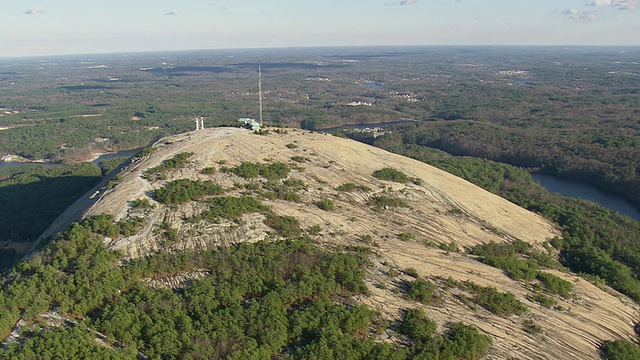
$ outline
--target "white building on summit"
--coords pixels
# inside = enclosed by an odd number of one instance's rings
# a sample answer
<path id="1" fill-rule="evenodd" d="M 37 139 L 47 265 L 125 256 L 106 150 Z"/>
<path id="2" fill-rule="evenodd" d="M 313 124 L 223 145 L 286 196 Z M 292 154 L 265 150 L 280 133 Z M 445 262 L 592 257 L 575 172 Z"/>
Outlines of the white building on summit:
<path id="1" fill-rule="evenodd" d="M 250 118 L 241 118 L 237 121 L 241 123 L 245 126 L 249 128 L 256 132 L 260 131 L 261 124 L 254 119 Z"/>

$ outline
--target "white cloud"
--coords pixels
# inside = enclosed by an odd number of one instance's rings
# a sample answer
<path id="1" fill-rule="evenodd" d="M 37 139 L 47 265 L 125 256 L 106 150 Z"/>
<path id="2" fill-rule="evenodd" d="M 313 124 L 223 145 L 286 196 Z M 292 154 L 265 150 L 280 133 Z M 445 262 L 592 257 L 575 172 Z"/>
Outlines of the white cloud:
<path id="1" fill-rule="evenodd" d="M 40 6 L 34 6 L 24 12 L 27 15 L 31 15 L 45 13 L 46 11 L 46 9 L 44 7 Z"/>
<path id="2" fill-rule="evenodd" d="M 181 12 L 179 11 L 173 10 L 164 14 L 166 16 L 173 16 L 181 14 Z"/>
<path id="3" fill-rule="evenodd" d="M 640 4 L 640 0 L 595 0 L 588 5 L 594 6 L 615 7 L 621 10 L 632 10 L 638 8 L 639 4 Z"/>
<path id="4" fill-rule="evenodd" d="M 384 6 L 400 6 L 413 5 L 419 2 L 417 1 L 419 0 L 401 0 L 397 2 L 389 2 L 384 4 Z"/>
<path id="5" fill-rule="evenodd" d="M 569 19 L 585 21 L 591 21 L 596 20 L 597 17 L 595 12 L 591 11 L 585 11 L 573 8 L 571 9 L 563 10 L 561 14 L 567 16 Z"/>

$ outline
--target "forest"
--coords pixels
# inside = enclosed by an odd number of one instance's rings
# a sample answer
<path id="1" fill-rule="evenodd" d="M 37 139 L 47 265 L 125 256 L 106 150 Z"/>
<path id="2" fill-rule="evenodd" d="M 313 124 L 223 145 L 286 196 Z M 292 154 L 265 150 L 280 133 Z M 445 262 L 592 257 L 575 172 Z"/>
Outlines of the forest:
<path id="1" fill-rule="evenodd" d="M 372 309 L 353 303 L 352 296 L 367 293 L 364 277 L 368 262 L 366 249 L 323 249 L 301 232 L 283 241 L 246 244 L 202 252 L 160 253 L 130 261 L 124 266 L 117 266 L 119 254 L 106 248 L 99 234 L 119 235 L 112 229 L 122 229 L 107 216 L 74 223 L 50 245 L 30 259 L 20 262 L 3 281 L 0 296 L 0 333 L 7 334 L 19 318 L 38 325 L 23 342 L 10 343 L 0 355 L 2 359 L 57 358 L 77 359 L 92 358 L 129 359 L 141 354 L 151 359 L 260 359 L 278 357 L 286 359 L 408 359 L 479 359 L 487 353 L 491 340 L 473 327 L 460 323 L 452 324 L 445 334 L 434 334 L 436 324 L 421 311 L 408 310 L 398 330 L 407 340 L 407 344 L 400 347 L 376 341 L 375 336 L 390 326 Z M 196 270 L 207 272 L 208 276 L 175 290 L 151 287 L 143 280 Z M 46 318 L 59 318 L 59 326 L 47 326 Z M 100 338 L 104 345 L 97 345 L 95 338 Z"/>
<path id="2" fill-rule="evenodd" d="M 104 152 L 143 147 L 162 136 L 192 130 L 194 117 L 204 116 L 207 126 L 233 124 L 241 117 L 257 117 L 257 66 L 264 68 L 264 118 L 270 123 L 316 130 L 351 124 L 374 124 L 411 120 L 413 124 L 392 130 L 404 136 L 403 142 L 438 148 L 452 154 L 479 157 L 535 169 L 559 176 L 585 180 L 601 188 L 618 193 L 640 205 L 640 122 L 639 78 L 637 63 L 638 48 L 474 47 L 380 47 L 376 48 L 350 48 L 257 50 L 231 54 L 221 51 L 82 56 L 69 58 L 1 60 L 0 98 L 0 156 L 11 154 L 30 159 L 59 159 L 82 160 L 92 151 Z M 99 66 L 78 67 L 79 63 Z"/>
<path id="3" fill-rule="evenodd" d="M 12 154 L 28 160 L 49 159 L 56 165 L 30 165 L 0 169 L 0 232 L 2 271 L 14 263 L 56 216 L 118 164 L 103 168 L 84 162 L 92 152 L 113 152 L 145 146 L 162 136 L 193 130 L 193 117 L 205 116 L 207 127 L 234 124 L 239 117 L 257 117 L 256 68 L 262 64 L 266 121 L 316 131 L 349 124 L 367 125 L 398 121 L 407 122 L 373 133 L 351 132 L 350 137 L 430 164 L 464 178 L 558 224 L 564 235 L 550 242 L 561 264 L 596 284 L 605 283 L 640 303 L 640 223 L 593 203 L 549 193 L 531 179 L 532 170 L 586 181 L 640 203 L 640 79 L 636 65 L 639 49 L 477 48 L 439 48 L 286 50 L 249 52 L 231 57 L 218 52 L 138 54 L 125 60 L 115 55 L 96 55 L 86 61 L 106 67 L 78 68 L 78 59 L 59 58 L 49 62 L 27 59 L 0 64 L 0 156 Z M 397 329 L 406 339 L 406 346 L 397 347 L 375 341 L 375 335 L 388 327 L 373 309 L 353 305 L 352 297 L 367 292 L 363 282 L 367 261 L 358 249 L 321 249 L 308 240 L 312 230 L 300 229 L 293 218 L 269 216 L 265 223 L 290 238 L 284 242 L 251 244 L 177 256 L 161 253 L 118 266 L 118 254 L 105 248 L 100 236 L 123 236 L 137 232 L 141 222 L 115 223 L 112 218 L 91 219 L 72 226 L 32 259 L 21 261 L 3 277 L 0 298 L 0 330 L 5 336 L 20 317 L 39 324 L 47 316 L 60 316 L 61 327 L 37 327 L 24 343 L 11 344 L 0 356 L 7 359 L 50 358 L 130 358 L 142 353 L 150 358 L 257 358 L 312 359 L 316 358 L 473 359 L 484 357 L 492 340 L 475 328 L 461 323 L 448 325 L 445 334 L 434 334 L 435 322 L 408 308 Z M 539 270 L 555 263 L 517 243 L 508 248 L 472 248 L 482 262 L 501 269 L 512 279 L 536 279 L 541 287 L 530 297 L 544 306 L 553 306 L 553 295 L 568 297 L 572 286 Z M 178 181 L 169 183 L 154 194 L 161 203 L 176 204 L 215 194 L 211 211 L 202 215 L 206 220 L 233 219 L 244 211 L 266 211 L 256 199 L 218 196 L 224 191 L 210 181 Z M 271 179 L 263 196 L 294 201 L 304 184 L 277 182 L 289 173 L 287 164 L 247 164 L 219 169 L 249 179 L 260 176 Z M 454 284 L 475 294 L 470 301 L 497 313 L 511 314 L 526 311 L 513 298 L 473 284 Z M 177 291 L 150 287 L 144 280 L 205 268 L 209 275 Z M 600 346 L 608 359 L 640 359 L 638 345 L 616 340 Z M 428 303 L 433 299 L 432 283 L 418 278 L 406 288 L 409 300 Z M 375 195 L 367 204 L 378 209 L 407 206 L 400 199 Z M 161 179 L 164 171 L 189 159 L 186 152 L 146 174 Z M 417 181 L 386 167 L 373 175 L 381 179 L 404 182 Z M 322 200 L 315 205 L 330 212 L 335 204 Z M 347 182 L 339 191 L 367 190 Z M 99 335 L 108 346 L 95 346 Z M 229 214 L 213 210 L 228 207 Z"/>

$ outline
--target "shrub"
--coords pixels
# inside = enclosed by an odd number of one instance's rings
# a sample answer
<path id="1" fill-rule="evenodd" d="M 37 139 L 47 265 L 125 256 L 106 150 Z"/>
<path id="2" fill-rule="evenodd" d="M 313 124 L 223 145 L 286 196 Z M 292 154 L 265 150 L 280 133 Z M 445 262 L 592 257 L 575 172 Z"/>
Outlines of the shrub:
<path id="1" fill-rule="evenodd" d="M 491 341 L 490 337 L 481 333 L 477 328 L 458 322 L 453 325 L 449 334 L 441 343 L 439 351 L 439 359 L 466 359 L 473 360 L 483 358 L 487 354 Z"/>
<path id="2" fill-rule="evenodd" d="M 368 234 L 366 234 L 359 237 L 359 240 L 366 243 L 370 243 L 374 240 L 373 239 L 372 235 Z"/>
<path id="3" fill-rule="evenodd" d="M 282 185 L 289 187 L 300 189 L 300 188 L 304 188 L 307 186 L 306 185 L 302 179 L 287 179 L 282 181 Z"/>
<path id="4" fill-rule="evenodd" d="M 140 231 L 142 223 L 145 222 L 143 218 L 138 217 L 131 219 L 123 219 L 118 222 L 114 222 L 114 216 L 110 214 L 104 214 L 96 216 L 90 217 L 82 221 L 82 225 L 87 226 L 92 232 L 113 238 L 117 237 L 121 235 L 126 236 L 130 236 Z"/>
<path id="5" fill-rule="evenodd" d="M 330 199 L 326 199 L 326 198 L 315 203 L 317 207 L 321 209 L 326 211 L 330 211 L 334 210 L 335 206 L 334 202 Z"/>
<path id="6" fill-rule="evenodd" d="M 229 172 L 246 179 L 250 179 L 259 177 L 260 173 L 261 165 L 259 164 L 248 162 L 242 162 L 241 164 L 233 168 L 222 167 L 224 168 L 220 169 L 225 172 Z"/>
<path id="7" fill-rule="evenodd" d="M 491 256 L 496 257 L 509 257 L 514 256 L 519 253 L 520 254 L 528 254 L 531 247 L 531 245 L 525 242 L 517 239 L 514 243 L 510 244 L 498 244 L 494 243 L 479 245 L 475 246 L 471 251 L 471 254 L 487 257 Z"/>
<path id="8" fill-rule="evenodd" d="M 555 258 L 546 254 L 535 252 L 531 252 L 529 255 L 530 260 L 534 261 L 543 267 L 554 269 L 562 269 L 563 267 Z"/>
<path id="9" fill-rule="evenodd" d="M 216 168 L 214 167 L 206 167 L 201 170 L 201 173 L 206 175 L 215 174 L 216 172 Z"/>
<path id="10" fill-rule="evenodd" d="M 417 279 L 407 284 L 407 297 L 412 300 L 418 301 L 424 304 L 429 304 L 434 300 L 435 294 L 435 286 L 429 282 L 423 279 Z"/>
<path id="11" fill-rule="evenodd" d="M 640 360 L 640 348 L 636 345 L 628 341 L 622 340 L 617 340 L 615 341 L 606 341 L 602 344 L 601 349 L 605 359 L 610 360 Z"/>
<path id="12" fill-rule="evenodd" d="M 438 247 L 443 250 L 449 252 L 459 252 L 460 250 L 457 244 L 457 243 L 453 242 L 453 241 L 448 244 L 444 243 L 441 243 Z"/>
<path id="13" fill-rule="evenodd" d="M 278 162 L 276 163 L 270 164 L 263 167 L 260 172 L 260 175 L 268 180 L 274 180 L 286 178 L 289 174 L 291 170 L 287 164 Z"/>
<path id="14" fill-rule="evenodd" d="M 341 138 L 347 138 L 347 137 L 343 132 L 339 131 L 336 130 L 336 131 L 331 132 L 330 134 L 333 136 Z"/>
<path id="15" fill-rule="evenodd" d="M 321 231 L 322 229 L 320 225 L 314 225 L 308 229 L 308 233 L 311 235 L 318 235 Z"/>
<path id="16" fill-rule="evenodd" d="M 528 333 L 534 335 L 541 334 L 543 329 L 532 320 L 530 319 L 526 319 L 523 323 L 523 330 Z"/>
<path id="17" fill-rule="evenodd" d="M 527 309 L 526 306 L 516 299 L 514 293 L 500 293 L 493 289 L 493 291 L 483 293 L 474 297 L 473 301 L 493 313 L 499 316 L 508 316 L 513 314 L 520 315 L 524 313 Z"/>
<path id="18" fill-rule="evenodd" d="M 190 157 L 194 155 L 194 153 L 192 152 L 186 152 L 184 153 L 180 153 L 173 157 L 172 159 L 166 160 L 163 163 L 163 167 L 166 169 L 172 169 L 181 167 L 185 165 Z"/>
<path id="19" fill-rule="evenodd" d="M 301 201 L 301 198 L 297 191 L 306 185 L 304 183 L 302 180 L 284 180 L 281 184 L 274 181 L 269 181 L 263 186 L 269 191 L 264 194 L 265 198 L 270 200 L 279 199 L 289 201 L 293 201 L 297 202 Z"/>
<path id="20" fill-rule="evenodd" d="M 523 279 L 528 281 L 535 279 L 539 269 L 539 265 L 533 262 L 509 257 L 508 258 L 491 256 L 491 257 L 482 258 L 479 260 L 488 265 L 505 270 L 509 277 L 517 281 Z"/>
<path id="21" fill-rule="evenodd" d="M 293 143 L 289 143 L 285 145 L 287 148 L 292 149 L 298 148 L 298 145 Z"/>
<path id="22" fill-rule="evenodd" d="M 172 159 L 165 160 L 161 165 L 148 169 L 145 173 L 144 178 L 150 180 L 154 180 L 159 178 L 163 178 L 162 174 L 168 170 L 180 168 L 187 164 L 190 157 L 195 154 L 192 152 L 187 152 L 183 153 L 176 154 Z"/>
<path id="23" fill-rule="evenodd" d="M 474 294 L 472 301 L 498 316 L 508 316 L 513 314 L 520 315 L 524 313 L 527 309 L 523 303 L 516 299 L 513 293 L 499 293 L 495 287 L 483 287 L 469 281 L 461 283 Z"/>
<path id="24" fill-rule="evenodd" d="M 102 172 L 103 176 L 118 168 L 119 167 L 128 160 L 128 157 L 118 157 L 110 159 L 99 161 L 99 166 Z"/>
<path id="25" fill-rule="evenodd" d="M 240 165 L 233 168 L 229 168 L 225 167 L 220 170 L 224 172 L 229 172 L 246 179 L 250 179 L 260 177 L 260 176 L 268 180 L 276 180 L 286 178 L 290 172 L 289 165 L 279 162 L 268 165 L 248 162 L 242 162 Z"/>
<path id="26" fill-rule="evenodd" d="M 241 197 L 224 196 L 222 197 L 216 197 L 208 200 L 207 203 L 211 205 L 211 209 L 205 211 L 198 217 L 209 220 L 215 221 L 219 218 L 224 218 L 230 220 L 234 220 L 248 213 L 263 212 L 268 210 L 269 208 L 258 200 L 252 197 L 245 196 Z"/>
<path id="27" fill-rule="evenodd" d="M 264 197 L 269 200 L 273 200 L 277 199 L 296 202 L 300 202 L 301 198 L 299 194 L 298 194 L 294 191 L 286 189 L 281 189 L 277 191 L 268 192 L 264 194 Z"/>
<path id="28" fill-rule="evenodd" d="M 155 194 L 156 200 L 162 203 L 169 204 L 174 204 L 183 203 L 187 201 L 195 200 L 206 195 L 216 195 L 221 194 L 224 190 L 221 186 L 216 184 L 211 181 L 204 181 L 198 180 L 194 181 L 187 179 L 179 179 L 168 183 L 162 188 L 156 190 Z"/>
<path id="29" fill-rule="evenodd" d="M 402 233 L 398 234 L 399 239 L 403 241 L 408 241 L 414 239 L 415 236 L 411 233 Z"/>
<path id="30" fill-rule="evenodd" d="M 548 308 L 552 308 L 554 306 L 558 304 L 557 300 L 551 297 L 538 293 L 533 293 L 535 294 L 531 294 L 527 295 L 527 299 L 530 301 L 538 303 Z"/>
<path id="31" fill-rule="evenodd" d="M 341 191 L 353 191 L 357 190 L 365 192 L 370 192 L 371 190 L 372 189 L 367 186 L 363 185 L 358 185 L 354 183 L 346 183 L 337 187 L 336 190 Z"/>
<path id="32" fill-rule="evenodd" d="M 179 234 L 177 229 L 170 227 L 169 228 L 165 230 L 165 236 L 169 241 L 174 242 L 178 240 L 179 238 Z"/>
<path id="33" fill-rule="evenodd" d="M 150 146 L 142 149 L 142 151 L 135 155 L 134 158 L 140 159 L 148 156 L 156 150 L 156 148 Z"/>
<path id="34" fill-rule="evenodd" d="M 141 198 L 133 201 L 132 200 L 131 207 L 134 208 L 150 208 L 151 206 L 148 198 Z"/>
<path id="35" fill-rule="evenodd" d="M 140 217 L 138 217 L 131 219 L 123 219 L 118 223 L 120 227 L 120 233 L 125 236 L 129 236 L 133 235 L 137 233 L 141 230 L 142 224 L 144 223 L 144 219 Z"/>
<path id="36" fill-rule="evenodd" d="M 295 238 L 300 236 L 302 231 L 299 227 L 299 221 L 295 217 L 289 216 L 283 216 L 269 215 L 265 221 L 265 224 L 277 231 L 281 236 L 288 238 Z"/>
<path id="37" fill-rule="evenodd" d="M 461 322 L 453 324 L 450 330 L 446 336 L 434 335 L 437 325 L 436 323 L 428 318 L 421 309 L 412 309 L 407 311 L 403 320 L 399 328 L 399 332 L 413 339 L 416 343 L 413 349 L 415 359 L 432 359 L 451 360 L 462 359 L 473 360 L 482 358 L 487 354 L 491 341 L 490 337 L 481 333 L 477 328 L 465 324 Z"/>
<path id="38" fill-rule="evenodd" d="M 393 207 L 409 207 L 403 200 L 393 197 L 382 195 L 374 196 L 368 200 L 367 204 L 371 206 L 375 206 L 377 210 L 381 210 Z"/>
<path id="39" fill-rule="evenodd" d="M 252 181 L 242 185 L 236 185 L 236 187 L 247 189 L 247 190 L 258 191 L 260 190 L 262 186 L 261 183 Z"/>
<path id="40" fill-rule="evenodd" d="M 409 177 L 405 174 L 399 170 L 390 167 L 386 167 L 379 170 L 374 171 L 372 175 L 376 178 L 383 180 L 394 181 L 394 182 L 405 183 L 409 181 Z"/>
<path id="41" fill-rule="evenodd" d="M 419 275 L 416 269 L 414 268 L 408 268 L 404 270 L 404 272 L 405 274 L 414 278 L 419 278 Z"/>
<path id="42" fill-rule="evenodd" d="M 300 156 L 295 156 L 291 157 L 291 161 L 292 160 L 299 163 L 303 163 L 308 161 L 308 159 L 304 157 Z"/>
<path id="43" fill-rule="evenodd" d="M 553 294 L 557 294 L 563 297 L 568 298 L 572 294 L 570 294 L 573 289 L 573 285 L 569 282 L 560 278 L 557 276 L 544 272 L 538 272 L 536 275 L 536 279 L 538 279 L 548 292 Z"/>
<path id="44" fill-rule="evenodd" d="M 422 180 L 416 177 L 410 177 L 405 174 L 399 170 L 390 167 L 386 167 L 379 170 L 374 171 L 373 176 L 379 179 L 384 180 L 392 181 L 400 183 L 404 183 L 411 182 L 417 185 L 422 184 Z"/>
<path id="45" fill-rule="evenodd" d="M 109 190 L 113 189 L 119 182 L 121 177 L 117 176 L 116 177 L 108 181 L 106 185 L 105 186 L 106 189 Z"/>
<path id="46" fill-rule="evenodd" d="M 425 343 L 431 340 L 433 334 L 437 328 L 437 323 L 427 317 L 422 309 L 408 309 L 402 322 L 399 328 L 400 333 L 409 337 L 419 343 Z"/>

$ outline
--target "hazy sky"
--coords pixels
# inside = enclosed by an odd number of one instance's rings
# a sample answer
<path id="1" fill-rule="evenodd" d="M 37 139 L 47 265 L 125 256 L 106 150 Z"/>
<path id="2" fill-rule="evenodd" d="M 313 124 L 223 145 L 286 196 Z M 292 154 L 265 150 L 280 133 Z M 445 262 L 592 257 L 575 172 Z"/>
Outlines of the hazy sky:
<path id="1" fill-rule="evenodd" d="M 111 0 L 105 1 L 69 0 L 0 0 L 0 56 L 13 56 L 82 53 L 128 52 L 133 51 L 231 48 L 366 45 L 485 45 L 640 45 L 640 0 L 263 0 Z"/>

